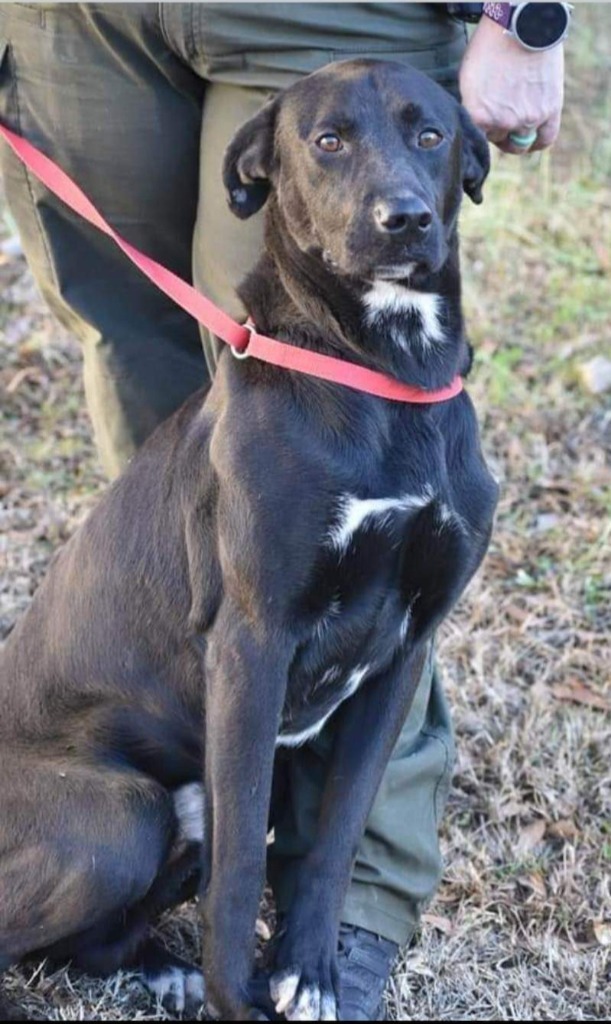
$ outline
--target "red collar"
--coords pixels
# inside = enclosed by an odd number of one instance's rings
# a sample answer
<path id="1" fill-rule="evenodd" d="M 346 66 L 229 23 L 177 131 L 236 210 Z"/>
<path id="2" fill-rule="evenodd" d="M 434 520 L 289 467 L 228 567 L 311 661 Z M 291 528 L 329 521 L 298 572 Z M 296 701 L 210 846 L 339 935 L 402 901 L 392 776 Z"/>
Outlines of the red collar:
<path id="1" fill-rule="evenodd" d="M 240 346 L 232 345 L 233 354 L 240 359 L 251 357 L 291 370 L 309 375 L 387 399 L 414 404 L 437 403 L 453 398 L 463 390 L 463 384 L 461 376 L 456 376 L 448 387 L 429 391 L 399 381 L 391 376 L 339 359 L 287 344 L 258 333 L 251 322 L 244 325 L 245 340 Z"/>
<path id="2" fill-rule="evenodd" d="M 72 179 L 54 162 L 21 136 L 0 125 L 0 132 L 14 152 L 30 171 L 73 210 L 114 240 L 133 263 L 164 293 L 231 347 L 237 358 L 252 357 L 265 362 L 391 400 L 414 404 L 439 403 L 455 397 L 464 387 L 459 375 L 445 388 L 429 391 L 403 383 L 387 375 L 343 360 L 296 347 L 257 333 L 253 325 L 239 324 L 181 278 L 131 245 L 112 228 Z"/>

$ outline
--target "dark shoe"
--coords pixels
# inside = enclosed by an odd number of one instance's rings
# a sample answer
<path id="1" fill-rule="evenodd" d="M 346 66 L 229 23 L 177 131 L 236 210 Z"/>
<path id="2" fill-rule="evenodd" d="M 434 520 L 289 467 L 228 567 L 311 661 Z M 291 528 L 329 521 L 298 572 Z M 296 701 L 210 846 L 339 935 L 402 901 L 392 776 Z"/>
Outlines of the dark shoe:
<path id="1" fill-rule="evenodd" d="M 382 996 L 395 959 L 399 951 L 398 945 L 371 932 L 356 926 L 341 924 L 338 951 L 338 965 L 340 977 L 340 994 L 339 1019 L 345 1021 L 377 1021 L 387 1019 Z"/>

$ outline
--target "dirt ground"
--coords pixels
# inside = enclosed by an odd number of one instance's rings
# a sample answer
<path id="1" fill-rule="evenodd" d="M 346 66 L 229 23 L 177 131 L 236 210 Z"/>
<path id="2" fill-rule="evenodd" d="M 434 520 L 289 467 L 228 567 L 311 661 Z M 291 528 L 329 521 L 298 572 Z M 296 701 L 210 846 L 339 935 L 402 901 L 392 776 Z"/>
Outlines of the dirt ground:
<path id="1" fill-rule="evenodd" d="M 469 389 L 478 409 L 487 453 L 503 485 L 494 540 L 484 568 L 441 633 L 440 655 L 456 722 L 459 758 L 442 838 L 446 867 L 439 893 L 424 918 L 418 940 L 398 963 L 388 994 L 389 1017 L 404 1020 L 602 1020 L 611 1018 L 611 820 L 609 631 L 611 626 L 609 537 L 611 421 L 609 391 L 595 393 L 592 359 L 611 358 L 611 136 L 611 15 L 605 5 L 581 4 L 569 50 L 566 112 L 562 140 L 551 156 L 497 160 L 483 208 L 465 210 L 462 227 L 466 309 L 477 356 Z M 9 243 L 0 259 L 0 389 L 2 396 L 0 484 L 0 635 L 5 636 L 28 604 L 52 554 L 82 520 L 104 486 L 84 406 L 78 345 L 47 316 L 24 263 Z M 33 1018 L 59 1020 L 167 1020 L 129 973 L 104 982 L 41 966 L 12 972 L 7 987 Z M 199 948 L 196 909 L 191 905 L 169 916 L 159 928 L 167 943 L 195 958 Z M 4 239 L 11 235 L 11 221 L 5 216 Z"/>

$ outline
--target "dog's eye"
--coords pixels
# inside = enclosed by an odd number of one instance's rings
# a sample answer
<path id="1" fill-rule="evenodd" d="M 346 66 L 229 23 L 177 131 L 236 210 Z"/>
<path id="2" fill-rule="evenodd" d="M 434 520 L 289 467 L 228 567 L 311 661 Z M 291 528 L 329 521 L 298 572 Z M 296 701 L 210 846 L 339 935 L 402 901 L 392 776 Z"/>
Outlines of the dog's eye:
<path id="1" fill-rule="evenodd" d="M 332 133 L 325 133 L 316 140 L 316 145 L 325 152 L 332 153 L 340 151 L 343 147 L 341 139 L 336 135 Z"/>
<path id="2" fill-rule="evenodd" d="M 420 148 L 429 149 L 434 148 L 440 144 L 443 140 L 443 136 L 437 131 L 433 129 L 427 129 L 420 133 L 418 140 L 418 144 Z"/>

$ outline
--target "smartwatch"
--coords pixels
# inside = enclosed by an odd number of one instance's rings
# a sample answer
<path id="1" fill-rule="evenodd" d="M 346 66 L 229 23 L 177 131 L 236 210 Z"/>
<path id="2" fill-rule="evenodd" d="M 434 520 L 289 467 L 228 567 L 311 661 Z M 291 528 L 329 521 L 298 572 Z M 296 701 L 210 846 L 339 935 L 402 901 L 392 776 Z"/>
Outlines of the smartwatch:
<path id="1" fill-rule="evenodd" d="M 554 2 L 547 3 L 538 1 L 515 4 L 507 3 L 484 3 L 482 14 L 501 26 L 527 50 L 538 52 L 552 49 L 567 38 L 572 8 L 568 3 Z"/>

